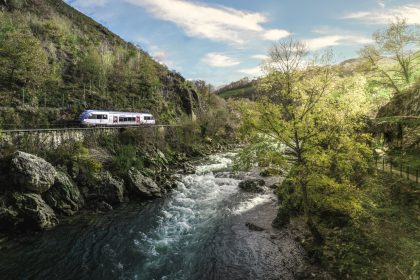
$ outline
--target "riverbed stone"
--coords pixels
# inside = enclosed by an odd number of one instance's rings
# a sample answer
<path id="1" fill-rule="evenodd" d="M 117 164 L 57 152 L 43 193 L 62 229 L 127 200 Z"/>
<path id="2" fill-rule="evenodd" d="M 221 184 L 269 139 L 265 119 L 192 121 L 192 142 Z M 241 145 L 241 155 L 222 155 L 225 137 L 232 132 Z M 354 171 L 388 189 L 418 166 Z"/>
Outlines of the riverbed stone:
<path id="1" fill-rule="evenodd" d="M 83 205 L 84 201 L 82 196 L 78 188 L 69 177 L 65 172 L 57 171 L 55 182 L 51 188 L 46 192 L 42 196 L 49 206 L 59 213 L 64 215 L 71 216 L 78 212 Z"/>
<path id="2" fill-rule="evenodd" d="M 265 229 L 252 223 L 248 222 L 245 224 L 250 230 L 255 231 L 264 231 Z"/>
<path id="3" fill-rule="evenodd" d="M 239 188 L 245 191 L 255 193 L 263 193 L 265 190 L 263 186 L 265 185 L 265 181 L 261 179 L 250 179 L 242 181 L 239 184 Z"/>
<path id="4" fill-rule="evenodd" d="M 49 163 L 43 159 L 34 155 L 18 151 L 14 155 L 11 161 L 10 175 L 15 185 L 23 189 L 36 193 L 42 193 L 46 191 L 51 187 L 55 180 L 56 172 L 55 168 Z"/>
<path id="5" fill-rule="evenodd" d="M 145 176 L 138 170 L 134 169 L 130 169 L 128 173 L 128 186 L 131 193 L 136 196 L 148 198 L 161 197 L 162 195 L 162 191 L 156 183 L 152 179 Z"/>

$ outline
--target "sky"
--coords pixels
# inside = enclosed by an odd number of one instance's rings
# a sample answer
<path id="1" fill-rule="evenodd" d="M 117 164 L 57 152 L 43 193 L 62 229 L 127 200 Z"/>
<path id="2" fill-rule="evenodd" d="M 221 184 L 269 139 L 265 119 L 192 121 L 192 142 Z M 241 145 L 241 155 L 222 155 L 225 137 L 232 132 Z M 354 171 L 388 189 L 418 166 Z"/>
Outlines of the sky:
<path id="1" fill-rule="evenodd" d="M 70 5 L 94 19 L 127 41 L 138 45 L 158 61 L 179 72 L 189 80 L 203 80 L 218 86 L 246 77 L 253 78 L 262 75 L 260 66 L 267 57 L 268 50 L 278 41 L 290 37 L 303 41 L 312 53 L 321 53 L 327 49 L 333 49 L 335 62 L 357 57 L 359 48 L 372 42 L 371 37 L 372 33 L 383 28 L 397 17 L 405 17 L 409 24 L 420 24 L 420 2 L 415 0 L 267 0 L 64 0 Z"/>

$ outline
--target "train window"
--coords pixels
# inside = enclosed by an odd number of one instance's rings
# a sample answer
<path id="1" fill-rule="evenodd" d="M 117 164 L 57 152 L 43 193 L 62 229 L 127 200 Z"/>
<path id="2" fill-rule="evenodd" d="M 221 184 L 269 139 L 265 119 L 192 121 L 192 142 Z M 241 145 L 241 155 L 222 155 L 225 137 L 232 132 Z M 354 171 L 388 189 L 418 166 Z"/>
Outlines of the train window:
<path id="1" fill-rule="evenodd" d="M 93 115 L 89 115 L 88 119 L 96 119 L 96 115 L 92 114 Z"/>
<path id="2" fill-rule="evenodd" d="M 102 115 L 96 115 L 97 119 L 102 119 Z"/>
<path id="3" fill-rule="evenodd" d="M 108 115 L 104 114 L 103 117 L 103 119 L 108 119 Z"/>

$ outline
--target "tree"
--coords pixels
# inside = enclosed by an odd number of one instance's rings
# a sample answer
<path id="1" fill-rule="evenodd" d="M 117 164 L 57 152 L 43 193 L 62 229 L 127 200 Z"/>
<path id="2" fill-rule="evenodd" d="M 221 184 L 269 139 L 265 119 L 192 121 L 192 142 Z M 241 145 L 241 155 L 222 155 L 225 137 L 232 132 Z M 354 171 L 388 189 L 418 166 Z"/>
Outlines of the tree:
<path id="1" fill-rule="evenodd" d="M 316 241 L 321 242 L 322 238 L 313 220 L 313 209 L 316 199 L 320 197 L 316 190 L 350 181 L 355 172 L 362 174 L 361 170 L 367 167 L 363 164 L 364 158 L 369 153 L 360 135 L 356 136 L 356 131 L 361 128 L 360 113 L 356 108 L 360 104 L 349 104 L 349 100 L 330 65 L 331 54 L 328 53 L 308 63 L 306 47 L 300 42 L 291 39 L 275 44 L 269 53 L 270 61 L 266 68 L 268 75 L 260 80 L 258 87 L 261 95 L 257 102 L 244 106 L 242 111 L 244 122 L 242 129 L 246 139 L 251 144 L 240 154 L 238 164 L 246 167 L 255 162 L 290 168 L 288 180 L 294 187 L 293 191 L 302 208 L 306 222 Z"/>
<path id="2" fill-rule="evenodd" d="M 396 18 L 398 19 L 390 25 L 384 30 L 373 33 L 374 45 L 365 46 L 360 52 L 361 57 L 366 59 L 368 65 L 382 78 L 381 82 L 392 89 L 395 93 L 399 93 L 414 82 L 417 69 L 420 62 L 420 54 L 415 45 L 420 43 L 420 39 L 417 27 L 408 25 L 405 19 Z"/>
<path id="3" fill-rule="evenodd" d="M 23 86 L 31 88 L 37 88 L 43 84 L 47 78 L 49 73 L 49 69 L 48 58 L 45 51 L 40 44 L 38 40 L 31 35 L 25 34 L 18 31 L 12 31 L 0 37 L 0 83 Z"/>

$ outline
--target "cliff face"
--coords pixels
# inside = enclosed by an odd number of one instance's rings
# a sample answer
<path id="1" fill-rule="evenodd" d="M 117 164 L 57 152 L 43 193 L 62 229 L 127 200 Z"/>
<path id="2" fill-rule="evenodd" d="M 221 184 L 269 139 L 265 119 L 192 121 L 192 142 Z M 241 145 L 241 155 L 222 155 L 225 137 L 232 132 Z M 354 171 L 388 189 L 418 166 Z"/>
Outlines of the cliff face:
<path id="1" fill-rule="evenodd" d="M 31 123 L 34 109 L 49 108 L 59 108 L 64 119 L 70 119 L 86 108 L 117 110 L 132 110 L 149 111 L 157 115 L 160 120 L 166 122 L 173 120 L 183 114 L 190 114 L 199 107 L 199 95 L 181 75 L 170 70 L 156 61 L 139 47 L 125 41 L 100 24 L 74 9 L 61 0 L 0 0 L 0 105 L 0 122 L 7 123 L 11 122 L 3 111 L 7 109 L 9 117 L 12 107 L 14 118 L 24 123 Z"/>
<path id="2" fill-rule="evenodd" d="M 411 89 L 404 93 L 394 96 L 389 103 L 382 107 L 379 111 L 377 117 L 380 121 L 379 130 L 384 133 L 385 140 L 390 146 L 408 149 L 418 148 L 420 141 L 420 89 L 417 85 Z"/>
<path id="3" fill-rule="evenodd" d="M 409 91 L 402 94 L 397 95 L 392 98 L 390 102 L 380 109 L 378 113 L 378 118 L 386 117 L 399 116 L 420 116 L 420 88 L 417 87 Z"/>

